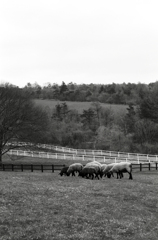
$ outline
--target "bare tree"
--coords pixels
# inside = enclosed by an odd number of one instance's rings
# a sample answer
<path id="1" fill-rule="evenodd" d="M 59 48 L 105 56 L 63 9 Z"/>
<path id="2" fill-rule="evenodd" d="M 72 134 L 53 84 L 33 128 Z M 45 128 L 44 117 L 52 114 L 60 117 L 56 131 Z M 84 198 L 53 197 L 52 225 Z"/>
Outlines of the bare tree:
<path id="1" fill-rule="evenodd" d="M 48 124 L 48 120 L 46 112 L 39 107 L 35 106 L 33 102 L 27 93 L 18 88 L 14 88 L 9 86 L 0 87 L 0 161 L 2 161 L 2 156 L 11 149 L 19 147 L 19 141 L 22 141 L 36 143 L 41 141 L 46 132 Z"/>

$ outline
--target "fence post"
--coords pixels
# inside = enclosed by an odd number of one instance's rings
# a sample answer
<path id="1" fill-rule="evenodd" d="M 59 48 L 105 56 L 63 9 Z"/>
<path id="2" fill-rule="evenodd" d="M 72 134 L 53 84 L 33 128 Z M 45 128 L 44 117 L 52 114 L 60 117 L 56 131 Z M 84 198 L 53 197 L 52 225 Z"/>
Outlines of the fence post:
<path id="1" fill-rule="evenodd" d="M 33 172 L 33 165 L 31 163 L 31 172 Z"/>
<path id="2" fill-rule="evenodd" d="M 52 172 L 54 172 L 54 165 L 52 165 Z"/>
<path id="3" fill-rule="evenodd" d="M 23 164 L 21 164 L 21 170 L 23 173 Z"/>
<path id="4" fill-rule="evenodd" d="M 5 166 L 6 165 L 2 164 L 3 171 L 5 171 Z"/>
<path id="5" fill-rule="evenodd" d="M 140 163 L 140 171 L 142 171 L 142 163 Z"/>
<path id="6" fill-rule="evenodd" d="M 157 161 L 156 163 L 156 171 L 157 169 Z"/>
<path id="7" fill-rule="evenodd" d="M 150 170 L 151 165 L 150 167 L 150 161 L 149 164 L 149 172 Z"/>
<path id="8" fill-rule="evenodd" d="M 43 165 L 41 165 L 41 172 L 43 172 Z"/>
<path id="9" fill-rule="evenodd" d="M 83 162 L 84 160 L 84 154 L 83 156 Z"/>
<path id="10" fill-rule="evenodd" d="M 12 171 L 14 171 L 14 164 L 12 164 Z"/>

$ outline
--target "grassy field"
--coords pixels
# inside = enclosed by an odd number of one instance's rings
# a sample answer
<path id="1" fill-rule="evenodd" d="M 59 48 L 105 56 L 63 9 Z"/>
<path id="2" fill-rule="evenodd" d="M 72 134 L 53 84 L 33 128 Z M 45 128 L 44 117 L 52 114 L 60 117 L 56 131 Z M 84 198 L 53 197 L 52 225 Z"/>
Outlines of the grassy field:
<path id="1" fill-rule="evenodd" d="M 158 202 L 157 198 L 158 180 L 158 173 L 154 170 L 153 172 L 139 173 L 133 173 L 134 181 L 128 180 L 127 174 L 124 179 L 118 180 L 116 178 L 96 180 L 83 179 L 79 177 L 59 177 L 58 172 L 52 173 L 32 173 L 0 172 L 0 232 L 1 240 L 64 240 L 78 240 L 82 239 L 87 240 L 127 240 L 131 239 L 142 240 L 158 240 Z"/>
<path id="2" fill-rule="evenodd" d="M 51 111 L 58 103 L 60 104 L 64 102 L 66 102 L 69 109 L 72 110 L 76 110 L 80 113 L 82 113 L 84 109 L 85 110 L 90 109 L 88 108 L 92 107 L 92 102 L 81 102 L 65 101 L 48 100 L 35 99 L 37 100 L 34 100 L 36 104 L 42 106 L 44 108 L 49 108 Z M 101 106 L 104 108 L 111 108 L 116 114 L 122 112 L 126 111 L 127 105 L 123 105 L 111 104 L 101 103 Z"/>

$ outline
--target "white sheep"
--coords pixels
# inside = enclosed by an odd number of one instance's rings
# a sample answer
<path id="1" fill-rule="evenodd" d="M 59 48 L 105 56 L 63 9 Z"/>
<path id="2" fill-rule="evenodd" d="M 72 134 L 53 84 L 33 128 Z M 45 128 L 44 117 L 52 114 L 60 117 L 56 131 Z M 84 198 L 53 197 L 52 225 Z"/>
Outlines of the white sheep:
<path id="1" fill-rule="evenodd" d="M 120 176 L 120 178 L 122 178 L 122 174 L 126 172 L 130 173 L 129 174 L 129 179 L 133 179 L 132 175 L 131 171 L 132 173 L 132 164 L 129 162 L 119 162 L 121 163 L 116 163 L 109 171 L 109 173 L 114 174 L 112 173 L 117 173 L 117 179 L 118 177 L 118 173 Z"/>
<path id="2" fill-rule="evenodd" d="M 80 163 L 74 163 L 70 165 L 67 171 L 68 176 L 69 175 L 72 174 L 72 176 L 75 176 L 75 172 L 81 173 L 79 172 L 83 169 L 83 165 Z"/>
<path id="3" fill-rule="evenodd" d="M 106 170 L 107 164 L 103 164 L 102 163 L 101 168 L 102 173 L 104 170 L 105 168 Z"/>
<path id="4" fill-rule="evenodd" d="M 100 162 L 96 161 L 92 161 L 88 163 L 87 162 L 86 166 L 94 164 L 96 164 L 101 167 L 102 165 Z"/>
<path id="5" fill-rule="evenodd" d="M 112 164 L 107 164 L 107 167 L 106 165 L 102 172 L 103 176 L 111 177 L 111 173 L 108 172 L 112 169 L 111 168 L 117 163 L 110 163 Z M 112 175 L 113 175 L 113 174 L 112 173 Z"/>

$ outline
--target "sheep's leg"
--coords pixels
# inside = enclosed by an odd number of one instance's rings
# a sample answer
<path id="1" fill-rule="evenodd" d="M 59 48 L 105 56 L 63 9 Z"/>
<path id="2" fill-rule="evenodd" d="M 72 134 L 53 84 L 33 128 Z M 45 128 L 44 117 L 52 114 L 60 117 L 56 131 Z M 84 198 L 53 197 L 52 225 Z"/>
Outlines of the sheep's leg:
<path id="1" fill-rule="evenodd" d="M 97 173 L 95 173 L 95 178 L 98 178 L 99 180 L 99 177 Z"/>
<path id="2" fill-rule="evenodd" d="M 99 177 L 97 173 L 95 173 L 95 178 L 98 178 L 99 180 Z"/>
<path id="3" fill-rule="evenodd" d="M 114 177 L 113 171 L 112 173 L 111 171 L 111 175 Z"/>
<path id="4" fill-rule="evenodd" d="M 129 173 L 130 177 L 129 175 L 129 179 L 131 179 L 132 181 L 133 178 L 131 173 Z"/>
<path id="5" fill-rule="evenodd" d="M 123 175 L 121 171 L 119 171 L 119 175 L 120 179 L 124 176 Z"/>
<path id="6" fill-rule="evenodd" d="M 129 175 L 129 179 L 133 180 L 131 179 L 133 179 L 132 174 L 131 172 L 127 171 Z"/>
<path id="7" fill-rule="evenodd" d="M 123 174 L 120 170 L 119 173 L 120 179 L 123 178 Z"/>

